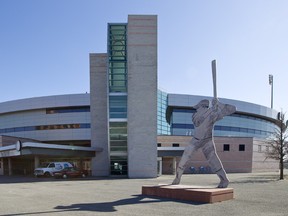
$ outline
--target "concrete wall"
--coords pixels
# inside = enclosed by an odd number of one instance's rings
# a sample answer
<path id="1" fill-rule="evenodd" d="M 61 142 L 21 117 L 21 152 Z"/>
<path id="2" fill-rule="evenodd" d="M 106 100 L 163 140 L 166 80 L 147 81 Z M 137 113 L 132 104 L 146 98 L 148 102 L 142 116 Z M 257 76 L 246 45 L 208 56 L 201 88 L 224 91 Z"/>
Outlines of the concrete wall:
<path id="1" fill-rule="evenodd" d="M 132 15 L 128 17 L 128 33 L 127 38 L 128 54 L 128 175 L 130 178 L 145 177 L 157 177 L 157 16 L 136 16 Z"/>
<path id="2" fill-rule="evenodd" d="M 107 113 L 108 111 L 107 104 L 107 55 L 106 54 L 90 54 L 90 96 L 91 128 L 91 147 L 98 147 L 103 148 L 103 152 L 97 153 L 95 158 L 92 159 L 92 176 L 108 176 L 110 171 L 109 166 L 110 162 L 109 157 L 108 132 L 108 118 Z"/>

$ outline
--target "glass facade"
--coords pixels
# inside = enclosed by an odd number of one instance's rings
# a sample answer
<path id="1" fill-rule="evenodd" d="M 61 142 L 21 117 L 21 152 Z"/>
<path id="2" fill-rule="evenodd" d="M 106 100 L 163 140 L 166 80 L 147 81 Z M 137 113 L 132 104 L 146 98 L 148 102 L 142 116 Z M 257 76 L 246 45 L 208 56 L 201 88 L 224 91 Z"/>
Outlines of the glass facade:
<path id="1" fill-rule="evenodd" d="M 108 27 L 108 75 L 109 97 L 109 133 L 110 155 L 110 175 L 127 175 L 128 171 L 127 168 L 127 50 L 127 45 L 126 47 L 127 39 L 126 32 L 127 24 L 109 24 Z"/>
<path id="2" fill-rule="evenodd" d="M 127 122 L 110 122 L 109 132 L 110 144 L 110 166 L 111 174 L 114 175 L 127 175 Z"/>
<path id="3" fill-rule="evenodd" d="M 109 98 L 109 112 L 110 118 L 127 118 L 127 95 L 120 95 L 114 96 L 110 95 Z"/>
<path id="4" fill-rule="evenodd" d="M 247 115 L 241 114 L 234 114 L 225 117 L 217 122 L 214 127 L 214 136 L 225 136 L 246 137 L 267 138 L 275 131 L 276 125 L 273 123 L 264 119 Z M 174 108 L 170 119 L 171 125 L 171 134 L 173 135 L 190 136 L 194 134 L 194 126 L 192 122 L 192 116 L 195 110 L 189 109 L 184 109 Z"/>
<path id="5" fill-rule="evenodd" d="M 242 101 L 220 98 L 220 103 L 229 104 L 236 106 L 237 110 L 234 114 L 225 117 L 221 120 L 217 121 L 214 127 L 214 135 L 227 137 L 231 136 L 236 137 L 253 137 L 263 139 L 267 138 L 273 133 L 277 127 L 277 111 L 264 106 Z M 171 127 L 171 135 L 190 136 L 194 134 L 194 126 L 192 122 L 192 114 L 197 111 L 192 107 L 204 99 L 211 101 L 213 98 L 211 97 L 195 95 L 173 94 L 168 94 L 168 108 L 167 117 Z"/>
<path id="6" fill-rule="evenodd" d="M 127 68 L 126 63 L 127 65 L 126 54 L 126 25 L 115 24 L 115 25 L 110 24 L 109 26 L 108 24 L 108 44 L 109 66 L 108 70 L 109 84 L 109 92 L 127 92 Z"/>
<path id="7" fill-rule="evenodd" d="M 110 143 L 110 150 L 113 152 L 118 152 L 126 153 L 127 151 L 127 122 L 111 122 L 110 125 L 109 133 Z"/>
<path id="8" fill-rule="evenodd" d="M 166 113 L 168 98 L 168 94 L 160 90 L 158 90 L 157 95 L 157 134 L 160 135 L 170 135 L 170 125 L 167 123 L 166 118 Z"/>

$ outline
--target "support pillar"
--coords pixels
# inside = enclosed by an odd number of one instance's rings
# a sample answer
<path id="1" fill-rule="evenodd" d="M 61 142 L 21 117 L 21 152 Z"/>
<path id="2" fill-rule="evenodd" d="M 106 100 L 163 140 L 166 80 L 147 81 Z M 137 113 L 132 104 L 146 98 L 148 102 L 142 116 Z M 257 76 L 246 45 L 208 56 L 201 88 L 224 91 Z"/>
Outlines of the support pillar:
<path id="1" fill-rule="evenodd" d="M 91 147 L 102 148 L 103 151 L 97 152 L 96 157 L 92 158 L 92 176 L 110 176 L 110 153 L 108 137 L 108 108 L 108 97 L 107 90 L 108 86 L 107 79 L 108 81 L 107 68 L 107 60 L 108 62 L 107 54 L 101 54 L 90 54 L 90 102 L 91 124 Z"/>
<path id="2" fill-rule="evenodd" d="M 4 167 L 3 160 L 1 157 L 0 162 L 0 175 L 3 175 L 4 173 Z"/>
<path id="3" fill-rule="evenodd" d="M 175 175 L 176 173 L 177 166 L 177 162 L 176 157 L 173 157 L 172 166 L 172 174 Z"/>
<path id="4" fill-rule="evenodd" d="M 8 175 L 11 176 L 12 174 L 12 165 L 11 158 L 8 158 Z"/>
<path id="5" fill-rule="evenodd" d="M 35 169 L 39 167 L 40 163 L 39 157 L 38 156 L 34 156 L 34 167 Z"/>
<path id="6" fill-rule="evenodd" d="M 162 157 L 158 157 L 157 160 L 157 174 L 158 176 L 162 175 Z"/>

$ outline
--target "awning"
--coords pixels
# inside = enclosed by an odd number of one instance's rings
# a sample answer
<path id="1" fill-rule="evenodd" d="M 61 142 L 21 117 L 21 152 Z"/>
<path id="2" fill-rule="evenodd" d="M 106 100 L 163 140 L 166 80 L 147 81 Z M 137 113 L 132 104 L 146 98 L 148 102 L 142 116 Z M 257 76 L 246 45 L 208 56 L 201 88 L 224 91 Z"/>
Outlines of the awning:
<path id="1" fill-rule="evenodd" d="M 0 158 L 9 157 L 32 155 L 56 156 L 66 156 L 71 157 L 75 156 L 80 157 L 95 157 L 96 153 L 96 152 L 100 152 L 104 150 L 101 148 L 88 147 L 76 146 L 65 145 L 55 144 L 50 144 L 31 142 L 25 142 L 21 143 L 19 140 L 17 143 L 12 145 L 0 147 Z"/>
<path id="2" fill-rule="evenodd" d="M 174 156 L 182 156 L 182 155 L 184 151 L 185 147 L 157 147 L 158 157 L 172 156 L 176 157 Z"/>

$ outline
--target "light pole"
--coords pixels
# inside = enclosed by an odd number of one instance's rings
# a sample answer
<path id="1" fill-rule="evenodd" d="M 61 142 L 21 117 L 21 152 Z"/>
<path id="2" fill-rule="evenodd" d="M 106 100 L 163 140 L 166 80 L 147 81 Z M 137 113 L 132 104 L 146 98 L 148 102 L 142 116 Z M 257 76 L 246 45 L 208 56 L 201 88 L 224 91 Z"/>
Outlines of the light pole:
<path id="1" fill-rule="evenodd" d="M 271 85 L 271 109 L 273 109 L 273 75 L 269 74 L 269 85 Z"/>

